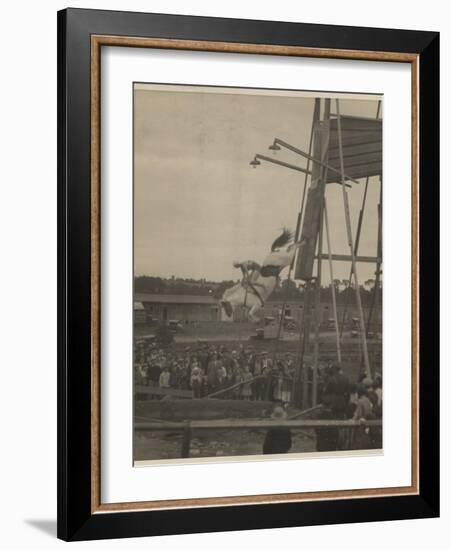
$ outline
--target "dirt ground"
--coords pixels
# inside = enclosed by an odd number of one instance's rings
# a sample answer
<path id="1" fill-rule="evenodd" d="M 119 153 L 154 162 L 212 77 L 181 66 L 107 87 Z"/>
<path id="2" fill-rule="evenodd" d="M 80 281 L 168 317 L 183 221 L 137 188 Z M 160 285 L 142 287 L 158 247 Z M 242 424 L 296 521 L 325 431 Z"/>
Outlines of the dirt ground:
<path id="1" fill-rule="evenodd" d="M 216 346 L 223 345 L 229 349 L 236 349 L 241 345 L 245 347 L 250 346 L 257 352 L 266 351 L 272 354 L 276 348 L 278 353 L 290 352 L 297 355 L 299 348 L 299 333 L 287 333 L 282 341 L 251 339 L 256 327 L 249 323 L 200 323 L 196 326 L 188 326 L 181 332 L 175 334 L 175 341 L 169 348 L 178 351 L 197 346 L 199 342 L 211 343 Z M 226 430 L 213 432 L 200 431 L 192 434 L 190 453 L 190 457 L 212 457 L 257 455 L 261 454 L 265 434 L 265 430 Z M 134 438 L 134 460 L 160 460 L 180 458 L 182 441 L 180 432 L 136 432 Z M 357 381 L 361 368 L 361 352 L 359 339 L 352 338 L 350 333 L 342 340 L 342 368 L 351 381 Z M 292 444 L 291 453 L 314 452 L 316 448 L 315 432 L 312 430 L 304 432 L 298 431 L 292 433 Z M 336 356 L 334 331 L 320 333 L 319 351 L 321 360 L 335 360 Z M 158 402 L 143 402 L 147 411 L 141 410 L 140 403 L 135 403 L 135 421 L 150 420 L 149 415 L 155 419 L 159 418 L 159 409 Z M 381 370 L 382 342 L 379 338 L 368 341 L 369 346 L 370 360 L 376 370 Z M 135 325 L 135 338 L 154 333 L 154 328 L 147 325 Z M 307 363 L 312 362 L 313 345 L 304 356 Z M 151 403 L 155 409 L 152 413 L 147 410 Z"/>
<path id="2" fill-rule="evenodd" d="M 191 440 L 190 457 L 194 458 L 207 457 L 235 456 L 258 455 L 262 453 L 262 447 L 266 431 L 261 430 L 233 431 L 222 431 L 208 432 L 204 430 L 196 434 L 195 431 Z M 180 458 L 182 440 L 181 435 L 173 432 L 136 432 L 134 440 L 134 457 L 135 461 L 144 460 L 169 459 Z M 314 452 L 316 448 L 316 439 L 313 431 L 305 432 L 292 432 L 292 444 L 291 453 Z"/>
<path id="3" fill-rule="evenodd" d="M 212 342 L 223 341 L 223 342 L 234 341 L 240 342 L 244 345 L 252 345 L 263 341 L 252 338 L 256 333 L 256 326 L 250 322 L 235 322 L 233 323 L 216 321 L 218 322 L 199 322 L 183 325 L 183 329 L 175 333 L 175 341 L 179 343 L 186 343 L 195 342 L 199 340 Z M 134 324 L 134 334 L 136 338 L 152 334 L 154 334 L 156 325 L 144 324 Z M 284 330 L 283 332 L 281 344 L 293 343 L 295 348 L 299 340 L 299 329 L 295 330 Z M 320 332 L 320 340 L 327 342 L 335 342 L 335 333 L 331 330 Z M 343 341 L 358 344 L 357 338 L 351 338 L 351 330 L 344 330 Z"/>

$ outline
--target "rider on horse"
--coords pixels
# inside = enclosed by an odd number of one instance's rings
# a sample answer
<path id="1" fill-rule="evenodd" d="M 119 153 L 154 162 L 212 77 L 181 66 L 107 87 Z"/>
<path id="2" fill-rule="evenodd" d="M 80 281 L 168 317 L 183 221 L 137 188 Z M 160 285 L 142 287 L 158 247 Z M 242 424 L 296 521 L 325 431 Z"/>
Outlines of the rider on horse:
<path id="1" fill-rule="evenodd" d="M 293 243 L 293 233 L 285 228 L 281 234 L 272 244 L 270 253 L 266 257 L 261 266 L 256 262 L 252 260 L 248 260 L 241 262 L 234 262 L 234 267 L 240 268 L 243 274 L 243 278 L 241 282 L 226 290 L 224 293 L 221 303 L 227 315 L 231 317 L 235 308 L 239 306 L 249 307 L 249 318 L 256 323 L 259 319 L 257 314 L 271 294 L 276 286 L 278 277 L 283 269 L 291 264 L 295 254 L 296 250 L 300 245 L 300 243 Z"/>

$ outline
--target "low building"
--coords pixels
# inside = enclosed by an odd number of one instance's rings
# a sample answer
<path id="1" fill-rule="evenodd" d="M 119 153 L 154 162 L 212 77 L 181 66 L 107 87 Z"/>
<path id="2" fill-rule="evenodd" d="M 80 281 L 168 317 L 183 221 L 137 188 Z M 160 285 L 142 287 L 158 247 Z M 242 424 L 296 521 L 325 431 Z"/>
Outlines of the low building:
<path id="1" fill-rule="evenodd" d="M 221 320 L 221 307 L 218 300 L 211 296 L 207 296 L 164 294 L 153 294 L 137 293 L 134 300 L 141 302 L 147 315 L 147 319 L 162 322 L 166 322 L 170 320 L 177 320 L 184 323 L 216 321 Z"/>
<path id="2" fill-rule="evenodd" d="M 227 317 L 218 299 L 208 295 L 157 294 L 137 293 L 135 297 L 135 304 L 140 303 L 144 310 L 147 321 L 164 322 L 172 320 L 177 320 L 183 323 L 227 321 L 247 322 L 247 313 L 241 308 L 236 308 L 233 317 Z M 304 303 L 301 298 L 297 300 L 288 300 L 285 304 L 285 317 L 293 320 L 298 325 L 302 323 L 304 315 Z M 283 308 L 283 300 L 269 300 L 265 304 L 263 311 L 263 316 L 279 319 Z M 333 306 L 331 301 L 322 301 L 320 307 L 321 322 L 323 326 L 330 325 L 333 318 Z M 352 319 L 357 319 L 359 316 L 357 307 L 353 303 L 346 305 L 346 325 L 352 325 Z M 379 304 L 372 312 L 372 327 L 376 330 L 382 326 L 382 309 Z M 337 307 L 339 323 L 343 319 L 344 308 L 343 304 L 338 304 Z M 369 315 L 369 307 L 363 307 L 365 321 Z M 141 318 L 142 314 L 137 312 L 135 306 L 135 319 Z M 313 315 L 315 310 L 314 305 L 311 305 Z"/>
<path id="3" fill-rule="evenodd" d="M 288 300 L 285 304 L 285 317 L 292 318 L 298 325 L 302 322 L 304 314 L 304 302 L 301 300 Z M 353 319 L 359 319 L 359 314 L 357 305 L 350 303 L 346 307 L 342 304 L 337 304 L 337 314 L 340 324 L 345 313 L 345 324 L 350 325 Z M 266 303 L 264 307 L 264 316 L 279 319 L 283 308 L 283 300 L 269 300 Z M 327 325 L 329 321 L 332 321 L 334 316 L 332 301 L 322 301 L 320 305 L 320 324 Z M 377 326 L 380 330 L 382 323 L 382 309 L 379 303 L 376 308 L 374 307 L 371 314 L 372 318 L 371 324 L 375 330 Z M 369 306 L 363 306 L 364 320 L 368 319 L 370 310 Z M 315 311 L 315 307 L 312 303 L 311 307 L 313 316 Z"/>
<path id="4" fill-rule="evenodd" d="M 147 318 L 146 312 L 142 302 L 138 301 L 134 301 L 134 322 L 137 324 L 142 324 L 146 322 Z"/>

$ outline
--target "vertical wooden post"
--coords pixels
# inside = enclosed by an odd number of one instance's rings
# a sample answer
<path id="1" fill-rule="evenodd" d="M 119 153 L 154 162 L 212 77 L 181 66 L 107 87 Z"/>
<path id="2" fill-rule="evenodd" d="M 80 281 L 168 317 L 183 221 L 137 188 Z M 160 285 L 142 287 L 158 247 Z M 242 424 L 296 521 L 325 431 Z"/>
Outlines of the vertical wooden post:
<path id="1" fill-rule="evenodd" d="M 316 98 L 312 133 L 313 154 L 312 165 L 311 183 L 307 195 L 302 226 L 299 239 L 302 243 L 296 258 L 295 278 L 306 281 L 304 297 L 304 305 L 303 326 L 300 335 L 300 353 L 299 368 L 302 375 L 302 407 L 306 408 L 310 405 L 308 397 L 309 387 L 309 381 L 308 372 L 304 364 L 304 353 L 309 350 L 311 323 L 311 282 L 313 278 L 313 271 L 316 248 L 322 220 L 322 212 L 325 187 L 324 168 L 315 159 L 324 162 L 328 148 L 329 130 L 319 125 L 321 100 Z M 330 99 L 325 99 L 324 115 L 328 119 L 330 115 Z M 315 378 L 315 365 L 313 365 L 312 390 L 312 401 L 314 392 Z"/>
<path id="2" fill-rule="evenodd" d="M 190 421 L 185 421 L 182 436 L 181 458 L 189 458 L 190 451 L 191 431 Z"/>
<path id="3" fill-rule="evenodd" d="M 354 246 L 355 255 L 357 256 L 359 247 L 362 226 L 365 209 L 367 194 L 369 183 L 369 177 L 367 177 L 366 180 L 363 198 L 358 220 L 357 226 L 356 235 Z M 347 314 L 348 304 L 348 292 L 345 297 L 345 301 L 342 314 L 342 318 L 340 330 L 340 338 L 342 338 Z M 350 288 L 352 283 L 353 269 L 352 265 L 351 263 L 350 271 L 348 279 L 348 285 Z"/>
<path id="4" fill-rule="evenodd" d="M 334 282 L 334 275 L 332 257 L 331 245 L 329 227 L 328 220 L 327 205 L 325 200 L 324 207 L 324 213 L 326 233 L 326 237 L 328 248 L 328 259 L 331 283 L 333 310 L 335 329 L 336 340 L 337 358 L 338 363 L 341 364 L 341 352 L 340 333 L 338 321 L 338 315 L 336 297 Z"/>
<path id="5" fill-rule="evenodd" d="M 373 311 L 376 312 L 376 327 L 378 322 L 378 304 L 377 302 L 380 284 L 381 272 L 382 274 L 381 266 L 381 262 L 382 261 L 378 261 L 376 266 L 375 281 L 367 323 L 367 337 L 370 330 L 373 316 Z M 380 179 L 380 198 L 378 206 L 378 225 L 377 248 L 377 257 L 381 260 L 383 252 L 382 247 L 382 176 Z"/>
<path id="6" fill-rule="evenodd" d="M 301 408 L 304 409 L 309 407 L 308 395 L 309 381 L 308 372 L 305 363 L 305 353 L 309 351 L 310 340 L 311 318 L 311 282 L 306 282 L 304 289 L 304 305 L 303 322 L 299 366 L 302 383 L 302 389 Z"/>
<path id="7" fill-rule="evenodd" d="M 304 301 L 304 310 L 302 316 L 302 326 L 299 322 L 299 351 L 297 364 L 293 384 L 293 389 L 294 403 L 304 402 L 300 389 L 301 383 L 303 388 L 305 384 L 303 367 L 304 365 L 304 345 L 305 303 Z M 299 211 L 296 227 L 296 242 L 299 242 L 301 235 L 301 226 L 305 210 L 304 209 L 307 188 L 308 174 L 306 171 L 304 182 L 304 187 L 302 192 L 301 207 Z M 315 98 L 315 105 L 313 110 L 312 127 L 310 132 L 309 151 L 309 155 L 312 155 L 313 142 L 313 138 L 316 124 L 320 118 L 321 102 L 321 98 Z M 292 272 L 300 252 L 298 250 L 290 266 Z M 307 171 L 310 167 L 310 158 L 307 161 Z"/>
<path id="8" fill-rule="evenodd" d="M 319 338 L 321 319 L 321 294 L 322 272 L 323 227 L 324 221 L 324 208 L 325 192 L 327 177 L 327 169 L 320 165 L 319 170 L 319 181 L 318 185 L 322 192 L 320 199 L 319 224 L 318 235 L 317 274 L 315 284 L 315 329 L 314 352 L 312 379 L 312 391 L 311 406 L 314 407 L 317 403 L 318 372 L 319 364 Z M 324 132 L 328 132 L 321 136 L 320 148 L 315 153 L 323 163 L 328 159 L 329 128 L 325 127 Z M 330 117 L 330 99 L 326 99 L 324 109 L 324 121 L 329 121 Z"/>
<path id="9" fill-rule="evenodd" d="M 376 309 L 377 305 L 377 293 L 379 289 L 381 270 L 381 262 L 377 261 L 376 270 L 375 275 L 376 275 L 373 295 L 368 318 L 367 325 L 367 331 L 371 330 L 370 329 L 370 325 L 372 320 L 373 309 Z M 382 259 L 382 178 L 380 178 L 380 200 L 378 206 L 378 225 L 377 248 L 377 255 L 378 259 Z M 376 321 L 377 323 L 377 316 Z"/>
<path id="10" fill-rule="evenodd" d="M 318 242 L 317 276 L 315 283 L 315 327 L 314 350 L 312 382 L 312 391 L 311 406 L 314 407 L 317 405 L 318 371 L 319 363 L 319 337 L 321 321 L 321 293 L 322 271 L 322 259 L 323 237 L 323 221 L 324 207 L 320 215 L 321 219 L 319 231 Z"/>
<path id="11" fill-rule="evenodd" d="M 298 251 L 295 269 L 295 278 L 308 281 L 312 278 L 320 223 L 320 219 L 323 206 L 323 199 L 325 187 L 324 169 L 319 163 L 312 159 L 312 164 L 311 183 L 307 195 L 300 238 L 301 246 Z M 328 139 L 329 135 L 328 128 L 321 126 L 318 119 L 314 127 L 313 146 L 313 155 L 314 159 L 324 162 L 328 147 Z"/>

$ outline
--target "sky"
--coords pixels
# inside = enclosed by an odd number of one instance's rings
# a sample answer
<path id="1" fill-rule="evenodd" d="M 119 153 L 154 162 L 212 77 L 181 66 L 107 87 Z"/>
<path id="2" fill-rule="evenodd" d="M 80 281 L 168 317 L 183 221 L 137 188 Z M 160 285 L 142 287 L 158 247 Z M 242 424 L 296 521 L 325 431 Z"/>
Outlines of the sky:
<path id="1" fill-rule="evenodd" d="M 215 281 L 237 279 L 241 276 L 233 266 L 233 261 L 251 259 L 261 263 L 275 238 L 284 226 L 295 229 L 305 176 L 297 171 L 264 162 L 254 170 L 249 164 L 255 153 L 273 156 L 268 147 L 276 136 L 308 152 L 315 94 L 268 95 L 257 92 L 192 86 L 188 89 L 175 86 L 134 85 L 134 275 L 171 276 Z M 341 186 L 329 183 L 326 190 L 332 253 L 349 254 Z M 377 206 L 379 199 L 379 178 L 371 178 L 359 250 L 360 255 L 376 255 L 377 219 Z M 378 97 L 362 99 L 356 94 L 352 99 L 340 99 L 340 113 L 376 117 Z M 354 237 L 364 188 L 364 180 L 358 185 L 354 183 L 348 193 Z M 282 150 L 274 157 L 305 168 L 307 161 L 294 153 Z M 375 265 L 362 263 L 358 265 L 359 282 L 374 278 Z M 344 279 L 349 277 L 349 263 L 334 261 L 334 278 Z M 323 280 L 326 285 L 330 279 L 327 262 L 324 266 Z"/>

